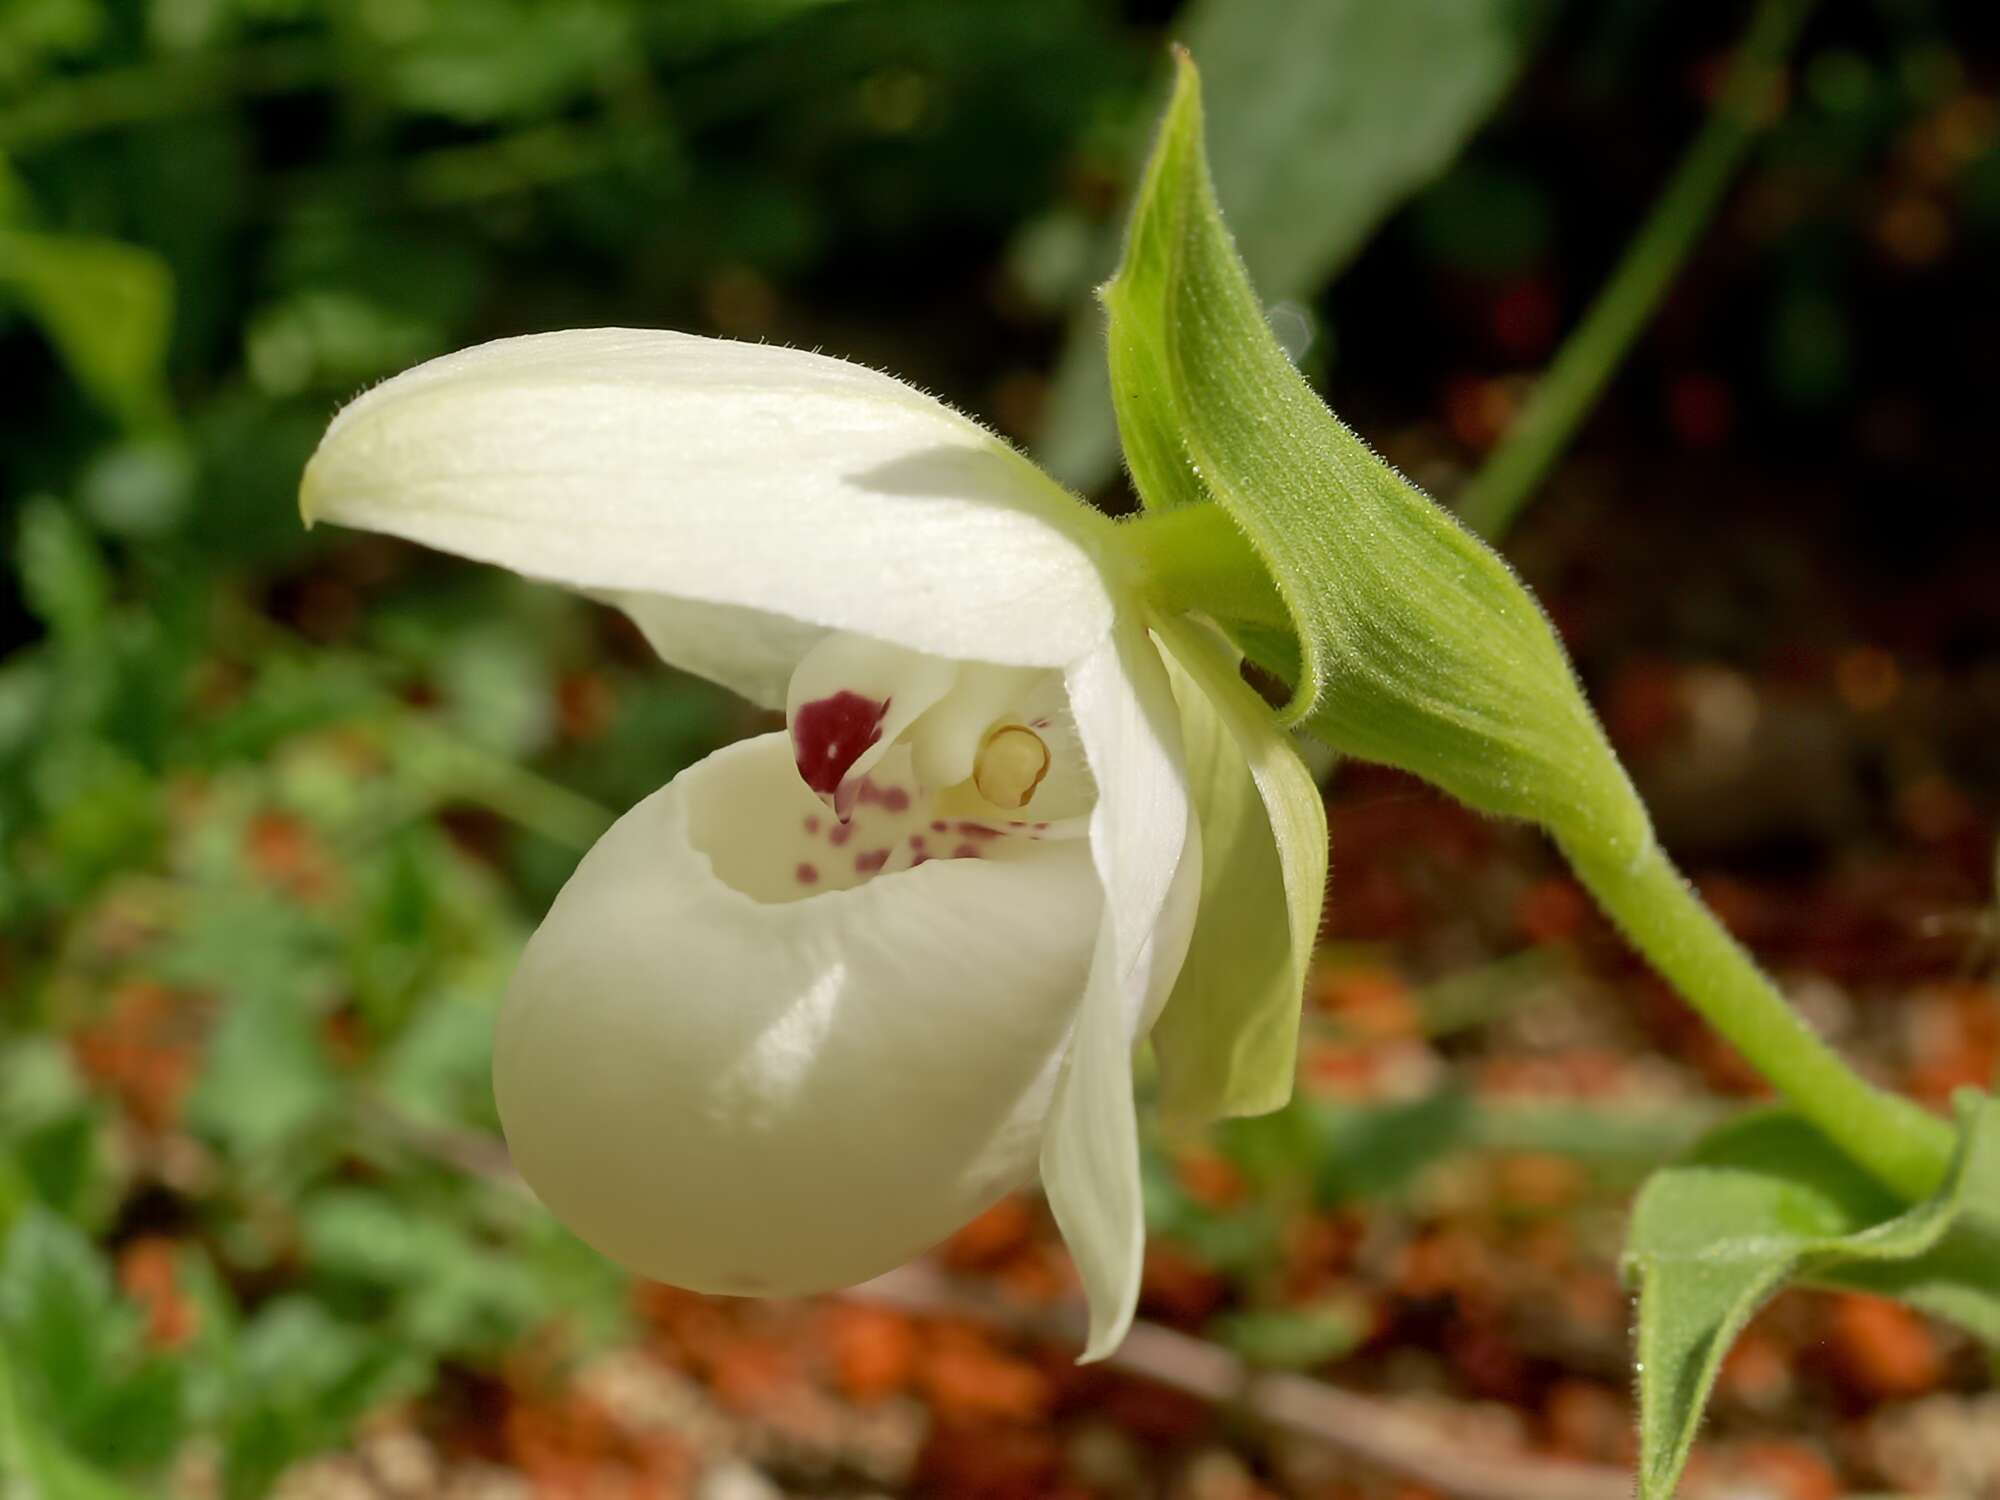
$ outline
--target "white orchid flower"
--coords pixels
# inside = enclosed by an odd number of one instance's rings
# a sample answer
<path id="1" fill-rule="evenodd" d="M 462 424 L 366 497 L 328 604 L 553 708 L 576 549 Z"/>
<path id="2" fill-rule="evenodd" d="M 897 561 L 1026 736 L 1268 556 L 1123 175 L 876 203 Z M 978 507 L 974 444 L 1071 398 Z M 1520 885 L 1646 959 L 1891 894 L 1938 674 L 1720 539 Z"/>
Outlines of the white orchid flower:
<path id="1" fill-rule="evenodd" d="M 1089 1356 L 1109 1352 L 1133 1316 L 1143 1239 L 1131 1058 L 1181 971 L 1202 886 L 1202 857 L 1174 690 L 1111 523 L 978 425 L 893 378 L 822 355 L 661 332 L 593 329 L 509 339 L 431 361 L 369 391 L 339 413 L 305 474 L 304 516 L 393 534 L 585 592 L 623 607 L 666 660 L 786 713 L 787 728 L 719 750 L 628 812 L 587 854 L 526 949 L 499 1018 L 493 1073 L 498 1107 L 518 1170 L 558 1217 L 603 1253 L 647 1276 L 708 1293 L 799 1294 L 860 1282 L 920 1253 L 1039 1172 L 1092 1304 Z"/>

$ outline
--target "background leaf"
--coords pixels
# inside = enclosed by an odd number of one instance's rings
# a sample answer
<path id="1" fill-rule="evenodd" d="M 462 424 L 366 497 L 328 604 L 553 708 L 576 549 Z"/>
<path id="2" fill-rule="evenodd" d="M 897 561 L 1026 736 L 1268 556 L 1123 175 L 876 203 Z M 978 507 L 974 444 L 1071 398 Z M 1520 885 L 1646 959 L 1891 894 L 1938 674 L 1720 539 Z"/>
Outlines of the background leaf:
<path id="1" fill-rule="evenodd" d="M 1215 122 L 1208 146 L 1223 207 L 1254 283 L 1268 303 L 1310 297 L 1354 255 L 1386 216 L 1441 172 L 1512 85 L 1550 9 L 1538 0 L 1252 0 L 1207 0 L 1188 9 L 1175 32 L 1201 64 Z M 1037 455 L 1062 481 L 1088 493 L 1112 476 L 1120 454 L 1105 366 L 1103 312 L 1092 302 L 1077 310 L 1054 384 L 1050 416 Z M 1093 258 L 1109 266 L 1111 233 Z"/>
<path id="2" fill-rule="evenodd" d="M 44 233 L 18 228 L 0 228 L 0 283 L 40 325 L 77 382 L 113 414 L 134 425 L 163 419 L 167 410 L 163 371 L 173 307 L 173 279 L 164 261 L 150 250 L 102 238 Z"/>

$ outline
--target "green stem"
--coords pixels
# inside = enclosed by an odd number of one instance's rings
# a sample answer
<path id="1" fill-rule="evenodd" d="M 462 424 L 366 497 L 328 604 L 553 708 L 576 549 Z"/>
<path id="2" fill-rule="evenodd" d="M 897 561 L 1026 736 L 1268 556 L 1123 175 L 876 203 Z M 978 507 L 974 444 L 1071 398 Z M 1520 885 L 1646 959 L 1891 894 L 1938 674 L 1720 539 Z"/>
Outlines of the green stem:
<path id="1" fill-rule="evenodd" d="M 1140 570 L 1143 590 L 1152 602 L 1169 612 L 1199 612 L 1219 621 L 1264 625 L 1289 632 L 1294 623 L 1268 569 L 1242 531 L 1221 507 L 1205 502 L 1143 513 L 1119 523 L 1115 534 Z"/>
<path id="2" fill-rule="evenodd" d="M 1750 146 L 1770 120 L 1774 80 L 1814 0 L 1760 0 L 1708 119 L 1604 288 L 1531 393 L 1522 412 L 1459 499 L 1459 514 L 1470 528 L 1491 540 L 1509 527 L 1575 433 L 1653 312 L 1703 227 L 1708 223 Z"/>
<path id="3" fill-rule="evenodd" d="M 1731 938 L 1656 844 L 1632 862 L 1607 860 L 1565 842 L 1564 851 L 1580 878 L 1624 933 L 1686 999 L 1818 1129 L 1881 1182 L 1907 1200 L 1918 1201 L 1937 1190 L 1947 1172 L 1955 1138 L 1948 1124 L 1910 1101 L 1868 1084 L 1811 1030 L 1740 945 Z"/>

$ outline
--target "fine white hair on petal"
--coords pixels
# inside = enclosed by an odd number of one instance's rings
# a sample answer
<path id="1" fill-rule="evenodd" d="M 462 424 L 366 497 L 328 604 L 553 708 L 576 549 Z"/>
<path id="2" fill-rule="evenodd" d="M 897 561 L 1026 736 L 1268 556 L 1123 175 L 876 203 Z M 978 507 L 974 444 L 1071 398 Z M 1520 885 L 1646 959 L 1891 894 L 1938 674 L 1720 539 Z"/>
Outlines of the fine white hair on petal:
<path id="1" fill-rule="evenodd" d="M 727 683 L 756 683 L 767 702 L 774 646 L 797 642 L 784 632 L 749 632 L 740 668 L 729 649 L 748 609 L 811 626 L 849 631 L 944 657 L 1066 668 L 1108 633 L 1114 606 L 1100 566 L 1111 525 L 979 425 L 889 376 L 822 355 L 661 331 L 595 328 L 504 339 L 428 362 L 367 391 L 338 414 L 307 469 L 300 501 L 307 518 L 378 530 L 596 594 L 620 598 L 670 660 L 683 660 Z M 648 595 L 726 608 L 710 622 L 685 609 L 649 619 L 637 600 Z M 684 649 L 674 642 L 688 632 L 705 637 Z"/>
<path id="2" fill-rule="evenodd" d="M 769 827 L 826 812 L 798 778 L 787 736 L 773 733 L 721 750 L 627 813 L 586 856 L 528 946 L 504 1005 L 495 1050 L 495 1094 L 520 1172 L 559 1218 L 593 1246 L 637 1272 L 702 1292 L 791 1295 L 861 1282 L 923 1251 L 1029 1177 L 1101 922 L 1098 879 L 1083 841 L 1049 841 L 1013 859 L 952 858 L 795 900 L 761 900 L 743 888 L 788 876 L 743 865 L 763 848 L 793 858 Z M 736 886 L 720 877 L 706 847 L 726 848 Z"/>
<path id="3" fill-rule="evenodd" d="M 1090 822 L 1090 847 L 1104 893 L 1105 911 L 1074 1039 L 1054 1100 L 1040 1160 L 1044 1187 L 1090 1298 L 1090 1330 L 1085 1359 L 1104 1358 L 1122 1339 L 1136 1308 L 1145 1232 L 1131 1070 L 1133 1046 L 1170 987 L 1191 935 L 1199 881 L 1198 833 L 1190 811 L 1176 706 L 1163 662 L 1143 625 L 1128 615 L 1099 650 L 1079 661 L 1067 674 L 1073 715 L 1100 794 Z"/>

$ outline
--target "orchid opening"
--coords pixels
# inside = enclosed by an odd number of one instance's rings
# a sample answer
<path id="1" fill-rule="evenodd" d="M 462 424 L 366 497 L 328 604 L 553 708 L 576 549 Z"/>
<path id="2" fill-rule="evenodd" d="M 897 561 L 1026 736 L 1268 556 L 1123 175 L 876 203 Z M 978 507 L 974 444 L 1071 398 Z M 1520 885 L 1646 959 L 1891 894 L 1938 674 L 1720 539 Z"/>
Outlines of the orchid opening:
<path id="1" fill-rule="evenodd" d="M 785 728 L 720 750 L 629 811 L 584 858 L 525 951 L 498 1022 L 495 1097 L 519 1171 L 556 1214 L 591 1244 L 639 1272 L 701 1291 L 781 1295 L 850 1285 L 916 1255 L 1039 1173 L 1091 1300 L 1091 1356 L 1113 1347 L 1133 1314 L 1143 1242 L 1132 1054 L 1176 991 L 1204 890 L 1203 806 L 1229 794 L 1228 853 L 1271 828 L 1236 813 L 1268 780 L 1247 768 L 1209 699 L 1248 690 L 1162 650 L 1177 629 L 1151 602 L 1118 530 L 981 427 L 891 378 L 819 355 L 656 332 L 596 329 L 507 340 L 430 362 L 368 392 L 338 415 L 305 475 L 305 516 L 394 533 L 587 592 L 623 607 L 665 659 L 785 712 Z M 1273 907 L 1281 985 L 1300 993 L 1282 894 Z M 1174 999 L 1199 1037 L 1219 1012 L 1204 994 Z"/>

